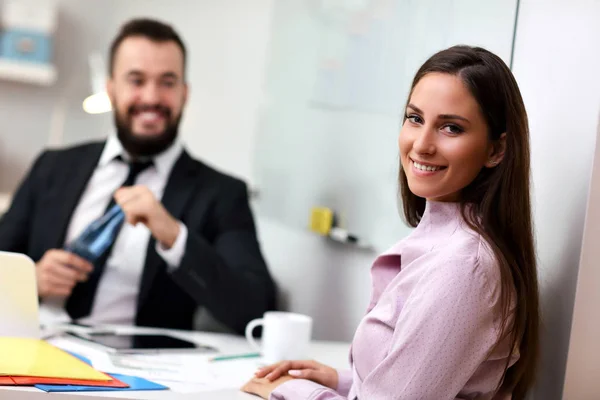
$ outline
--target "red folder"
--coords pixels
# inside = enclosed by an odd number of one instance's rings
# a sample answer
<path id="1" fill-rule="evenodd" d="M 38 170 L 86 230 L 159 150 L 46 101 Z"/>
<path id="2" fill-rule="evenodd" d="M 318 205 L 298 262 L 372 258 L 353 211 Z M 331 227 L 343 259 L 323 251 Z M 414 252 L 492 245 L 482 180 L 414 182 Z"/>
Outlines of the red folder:
<path id="1" fill-rule="evenodd" d="M 105 374 L 110 380 L 106 381 L 90 380 L 85 380 L 62 378 L 35 377 L 25 376 L 0 376 L 0 386 L 16 385 L 23 386 L 32 386 L 36 384 L 76 385 L 109 387 L 120 388 L 127 388 L 129 386 L 121 381 Z"/>

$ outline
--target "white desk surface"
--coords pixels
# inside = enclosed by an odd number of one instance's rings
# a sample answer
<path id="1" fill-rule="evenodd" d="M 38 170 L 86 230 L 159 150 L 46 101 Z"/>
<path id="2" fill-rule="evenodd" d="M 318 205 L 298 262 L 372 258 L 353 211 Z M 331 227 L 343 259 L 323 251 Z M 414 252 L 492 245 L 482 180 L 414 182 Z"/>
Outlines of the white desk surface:
<path id="1" fill-rule="evenodd" d="M 0 387 L 0 399 L 31 400 L 46 399 L 72 399 L 84 396 L 86 400 L 111 398 L 112 399 L 127 398 L 132 399 L 167 399 L 238 400 L 256 400 L 257 397 L 241 392 L 238 387 L 210 392 L 205 391 L 193 393 L 178 393 L 166 390 L 160 391 L 123 391 L 68 393 L 47 393 L 32 387 Z M 239 354 L 253 351 L 244 337 L 232 335 L 201 332 L 174 331 L 161 329 L 112 327 L 123 333 L 155 333 L 166 332 L 184 339 L 214 346 L 223 354 Z M 349 343 L 335 342 L 312 341 L 309 357 L 336 368 L 348 368 Z M 68 339 L 60 338 L 63 343 L 66 339 L 76 346 L 82 344 L 76 339 Z M 237 380 L 246 380 L 246 377 L 236 377 Z M 51 343 L 57 339 L 48 339 Z"/>

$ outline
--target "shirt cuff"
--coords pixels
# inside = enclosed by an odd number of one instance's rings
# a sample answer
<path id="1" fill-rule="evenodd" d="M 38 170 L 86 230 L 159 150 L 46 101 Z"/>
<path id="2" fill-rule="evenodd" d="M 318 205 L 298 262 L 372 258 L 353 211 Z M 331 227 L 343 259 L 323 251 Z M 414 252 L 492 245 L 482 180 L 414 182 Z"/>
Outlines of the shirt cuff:
<path id="1" fill-rule="evenodd" d="M 269 400 L 278 400 L 301 399 L 310 399 L 314 395 L 318 393 L 328 392 L 335 393 L 333 390 L 309 380 L 301 379 L 292 379 L 285 382 L 276 388 L 270 395 Z"/>
<path id="2" fill-rule="evenodd" d="M 336 390 L 341 396 L 347 397 L 351 388 L 353 381 L 353 373 L 351 369 L 337 369 L 338 377 L 338 385 Z"/>
<path id="3" fill-rule="evenodd" d="M 183 223 L 179 221 L 178 223 L 180 228 L 179 233 L 173 245 L 169 250 L 163 247 L 161 243 L 157 242 L 155 247 L 158 254 L 167 264 L 168 268 L 170 272 L 177 268 L 180 264 L 184 254 L 185 250 L 185 245 L 187 241 L 188 231 L 186 227 Z"/>

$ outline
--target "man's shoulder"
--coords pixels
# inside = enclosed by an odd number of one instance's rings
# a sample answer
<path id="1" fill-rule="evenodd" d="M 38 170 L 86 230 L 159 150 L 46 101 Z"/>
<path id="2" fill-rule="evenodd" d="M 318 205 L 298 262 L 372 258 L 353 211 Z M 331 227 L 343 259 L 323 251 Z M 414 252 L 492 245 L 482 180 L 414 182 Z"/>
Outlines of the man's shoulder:
<path id="1" fill-rule="evenodd" d="M 61 148 L 45 149 L 39 154 L 34 163 L 30 172 L 35 175 L 41 174 L 49 176 L 55 173 L 61 173 L 66 169 L 71 169 L 80 162 L 86 159 L 99 157 L 105 142 L 86 142 L 88 143 L 79 144 Z"/>
<path id="2" fill-rule="evenodd" d="M 93 142 L 89 142 L 56 149 L 45 149 L 42 153 L 39 158 L 47 162 L 54 162 L 75 159 L 89 156 L 93 154 L 98 154 L 102 151 L 105 141 L 95 141 Z"/>

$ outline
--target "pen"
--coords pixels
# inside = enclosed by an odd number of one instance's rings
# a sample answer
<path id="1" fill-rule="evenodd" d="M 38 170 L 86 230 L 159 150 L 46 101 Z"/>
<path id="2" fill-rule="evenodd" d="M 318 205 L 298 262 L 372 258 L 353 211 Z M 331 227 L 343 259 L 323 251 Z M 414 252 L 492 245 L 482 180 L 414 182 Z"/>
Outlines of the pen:
<path id="1" fill-rule="evenodd" d="M 227 355 L 213 357 L 209 360 L 212 361 L 220 361 L 231 360 L 249 358 L 255 358 L 260 357 L 260 353 L 245 353 L 247 354 Z"/>

